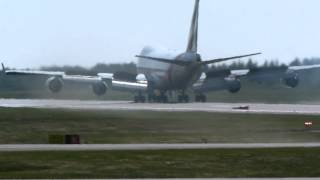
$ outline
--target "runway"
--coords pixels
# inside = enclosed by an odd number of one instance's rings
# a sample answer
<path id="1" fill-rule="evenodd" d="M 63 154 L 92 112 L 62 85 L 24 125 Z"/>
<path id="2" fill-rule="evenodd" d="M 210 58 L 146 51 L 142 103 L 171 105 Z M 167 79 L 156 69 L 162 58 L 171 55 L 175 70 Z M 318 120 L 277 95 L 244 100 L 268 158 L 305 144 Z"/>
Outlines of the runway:
<path id="1" fill-rule="evenodd" d="M 32 100 L 28 99 L 24 100 L 16 99 L 0 99 L 0 107 L 21 108 L 38 108 L 61 109 L 88 110 L 119 110 L 142 111 L 154 111 L 181 112 L 185 111 L 194 112 L 211 112 L 246 113 L 276 114 L 301 114 L 320 115 L 320 105 L 286 104 L 279 104 L 245 103 L 200 103 L 178 104 L 136 104 L 131 102 L 125 101 L 90 101 L 68 100 Z M 239 107 L 249 107 L 249 109 L 236 109 Z"/>
<path id="2" fill-rule="evenodd" d="M 0 145 L 0 152 L 11 152 L 34 151 L 125 151 L 146 150 L 183 150 L 206 149 L 250 149 L 273 148 L 320 148 L 320 143 L 272 143 L 268 144 L 262 143 L 264 144 L 99 144 L 67 145 Z"/>

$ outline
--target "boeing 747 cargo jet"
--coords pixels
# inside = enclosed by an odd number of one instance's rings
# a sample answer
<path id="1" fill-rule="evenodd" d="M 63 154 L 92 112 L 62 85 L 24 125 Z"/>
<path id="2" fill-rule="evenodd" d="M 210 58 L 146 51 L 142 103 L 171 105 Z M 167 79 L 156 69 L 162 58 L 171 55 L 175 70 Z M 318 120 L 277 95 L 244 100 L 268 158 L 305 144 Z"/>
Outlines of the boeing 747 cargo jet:
<path id="1" fill-rule="evenodd" d="M 206 93 L 212 91 L 227 90 L 232 93 L 237 93 L 241 88 L 240 77 L 246 76 L 252 80 L 260 82 L 265 80 L 274 79 L 282 79 L 286 86 L 294 88 L 299 84 L 299 71 L 315 68 L 319 68 L 319 66 L 285 67 L 280 69 L 262 69 L 240 70 L 230 71 L 230 70 L 215 72 L 217 71 L 209 72 L 206 71 L 208 65 L 225 61 L 258 55 L 259 53 L 217 59 L 203 60 L 198 52 L 198 32 L 199 6 L 200 0 L 196 0 L 192 18 L 190 32 L 186 50 L 182 53 L 178 53 L 171 51 L 149 47 L 145 47 L 140 54 L 136 56 L 138 59 L 137 69 L 139 75 L 133 75 L 135 78 L 122 78 L 125 76 L 119 76 L 120 72 L 116 74 L 100 73 L 95 77 L 75 76 L 67 75 L 63 72 L 29 71 L 6 71 L 6 75 L 36 75 L 48 77 L 46 85 L 51 92 L 56 93 L 60 92 L 63 88 L 64 83 L 74 82 L 90 84 L 95 95 L 104 95 L 108 89 L 133 92 L 135 94 L 134 101 L 143 103 L 147 101 L 152 102 L 160 102 L 164 103 L 168 102 L 168 95 L 175 91 L 177 95 L 177 101 L 181 103 L 191 101 L 187 92 L 193 92 L 196 102 L 206 102 Z M 137 79 L 134 81 L 131 79 Z"/>

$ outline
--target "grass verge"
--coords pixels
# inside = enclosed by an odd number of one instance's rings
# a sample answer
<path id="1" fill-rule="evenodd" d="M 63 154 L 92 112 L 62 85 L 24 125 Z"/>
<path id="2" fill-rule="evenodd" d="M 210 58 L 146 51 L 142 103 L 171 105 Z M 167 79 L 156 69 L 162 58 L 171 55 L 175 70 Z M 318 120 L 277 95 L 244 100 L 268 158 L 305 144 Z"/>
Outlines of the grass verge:
<path id="1" fill-rule="evenodd" d="M 182 150 L 160 151 L 109 151 L 87 152 L 22 152 L 0 153 L 0 178 L 202 178 L 225 177 L 316 177 L 320 176 L 320 159 L 319 148 L 311 148 L 309 149 L 300 148 L 296 149 L 244 149 L 198 150 Z"/>
<path id="2" fill-rule="evenodd" d="M 320 138 L 320 116 L 298 115 L 274 115 L 252 114 L 236 114 L 193 112 L 149 112 L 139 111 L 135 112 L 127 111 L 94 111 L 60 110 L 32 109 L 20 109 L 0 108 L 0 144 L 43 144 L 48 143 L 48 134 L 80 134 L 83 143 L 94 144 L 108 144 L 113 143 L 117 144 L 128 143 L 200 143 L 204 142 L 213 143 L 265 143 L 288 142 L 319 142 Z M 312 130 L 305 129 L 304 125 L 304 121 L 314 121 L 314 126 Z"/>

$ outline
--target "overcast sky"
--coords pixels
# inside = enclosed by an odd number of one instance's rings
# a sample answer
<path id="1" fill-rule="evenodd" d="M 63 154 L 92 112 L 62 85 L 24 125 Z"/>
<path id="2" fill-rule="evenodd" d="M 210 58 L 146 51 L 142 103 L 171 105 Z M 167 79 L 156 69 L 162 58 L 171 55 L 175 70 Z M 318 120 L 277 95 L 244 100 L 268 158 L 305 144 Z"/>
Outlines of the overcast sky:
<path id="1" fill-rule="evenodd" d="M 44 65 L 80 65 L 89 67 L 99 62 L 110 63 L 135 61 L 134 55 L 138 54 L 145 45 L 154 45 L 184 51 L 186 46 L 187 36 L 190 24 L 194 0 L 46 0 L 0 0 L 0 60 L 6 63 L 9 67 L 24 68 L 30 67 L 34 68 Z M 320 57 L 320 0 L 201 0 L 199 46 L 199 50 L 204 59 L 238 55 L 263 51 L 263 55 L 255 58 L 258 62 L 267 59 L 278 59 L 287 62 L 296 57 Z"/>

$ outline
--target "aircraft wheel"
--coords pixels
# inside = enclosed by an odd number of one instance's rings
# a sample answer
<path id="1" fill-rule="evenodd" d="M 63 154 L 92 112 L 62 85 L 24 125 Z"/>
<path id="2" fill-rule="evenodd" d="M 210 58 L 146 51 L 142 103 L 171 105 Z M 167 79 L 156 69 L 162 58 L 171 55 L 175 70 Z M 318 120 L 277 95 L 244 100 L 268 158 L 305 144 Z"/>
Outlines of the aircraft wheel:
<path id="1" fill-rule="evenodd" d="M 198 102 L 204 102 L 202 103 L 207 102 L 207 97 L 204 95 L 199 95 L 195 96 L 195 101 Z"/>
<path id="2" fill-rule="evenodd" d="M 180 95 L 178 97 L 178 103 L 182 103 L 183 101 L 183 97 L 184 96 Z"/>
<path id="3" fill-rule="evenodd" d="M 137 103 L 145 103 L 146 101 L 146 100 L 145 96 L 135 96 L 134 98 L 134 102 Z"/>
<path id="4" fill-rule="evenodd" d="M 146 101 L 146 100 L 145 96 L 140 96 L 139 98 L 141 103 L 145 103 Z"/>
<path id="5" fill-rule="evenodd" d="M 188 95 L 184 95 L 183 98 L 183 99 L 185 103 L 189 103 L 190 99 Z"/>
<path id="6" fill-rule="evenodd" d="M 205 95 L 201 95 L 201 102 L 205 103 L 206 101 L 207 103 L 207 97 Z"/>
<path id="7" fill-rule="evenodd" d="M 165 94 L 164 96 L 161 96 L 161 102 L 164 103 L 168 103 L 168 98 Z"/>
<path id="8" fill-rule="evenodd" d="M 148 98 L 148 102 L 150 102 L 151 103 L 156 101 L 156 99 L 155 95 L 149 95 Z"/>
<path id="9" fill-rule="evenodd" d="M 195 97 L 195 102 L 200 102 L 201 100 L 200 101 L 200 97 L 201 96 L 197 95 Z"/>
<path id="10" fill-rule="evenodd" d="M 139 96 L 135 96 L 134 98 L 134 102 L 137 103 L 139 103 Z"/>
<path id="11" fill-rule="evenodd" d="M 189 103 L 190 99 L 188 95 L 181 95 L 179 96 L 178 97 L 178 102 L 181 103 Z"/>

